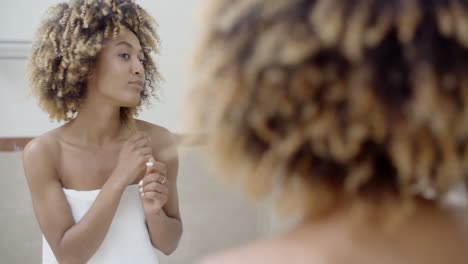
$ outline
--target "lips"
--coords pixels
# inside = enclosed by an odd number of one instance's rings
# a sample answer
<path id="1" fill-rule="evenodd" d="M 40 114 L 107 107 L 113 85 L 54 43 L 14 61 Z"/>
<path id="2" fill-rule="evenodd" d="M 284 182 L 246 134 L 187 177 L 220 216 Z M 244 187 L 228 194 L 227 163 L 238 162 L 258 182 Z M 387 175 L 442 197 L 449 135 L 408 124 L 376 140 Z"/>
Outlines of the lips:
<path id="1" fill-rule="evenodd" d="M 127 82 L 131 85 L 139 92 L 143 91 L 145 88 L 145 83 L 142 81 L 135 81 L 131 82 Z"/>
<path id="2" fill-rule="evenodd" d="M 128 83 L 133 84 L 139 86 L 140 89 L 143 89 L 144 87 L 144 82 L 139 80 L 137 81 L 133 81 Z"/>

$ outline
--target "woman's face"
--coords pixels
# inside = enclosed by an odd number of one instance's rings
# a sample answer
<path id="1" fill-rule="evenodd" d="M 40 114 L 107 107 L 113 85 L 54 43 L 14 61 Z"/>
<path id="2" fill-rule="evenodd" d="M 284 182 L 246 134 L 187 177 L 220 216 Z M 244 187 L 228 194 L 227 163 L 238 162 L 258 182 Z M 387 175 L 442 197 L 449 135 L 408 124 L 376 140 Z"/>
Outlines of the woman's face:
<path id="1" fill-rule="evenodd" d="M 138 39 L 132 31 L 124 29 L 117 38 L 107 41 L 98 55 L 95 69 L 92 72 L 88 85 L 88 96 L 97 93 L 113 102 L 118 106 L 123 107 L 134 107 L 139 103 L 141 94 L 145 86 L 145 75 L 144 62 L 145 58 Z"/>

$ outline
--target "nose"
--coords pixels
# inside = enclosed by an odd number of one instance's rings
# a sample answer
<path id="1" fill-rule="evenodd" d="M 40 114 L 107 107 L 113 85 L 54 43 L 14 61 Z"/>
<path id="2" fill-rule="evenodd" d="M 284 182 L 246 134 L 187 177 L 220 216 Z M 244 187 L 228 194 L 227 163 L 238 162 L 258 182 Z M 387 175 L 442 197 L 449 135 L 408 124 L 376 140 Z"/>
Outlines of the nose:
<path id="1" fill-rule="evenodd" d="M 145 71 L 144 67 L 141 61 L 138 58 L 134 60 L 132 64 L 132 70 L 133 74 L 139 75 L 143 75 Z"/>

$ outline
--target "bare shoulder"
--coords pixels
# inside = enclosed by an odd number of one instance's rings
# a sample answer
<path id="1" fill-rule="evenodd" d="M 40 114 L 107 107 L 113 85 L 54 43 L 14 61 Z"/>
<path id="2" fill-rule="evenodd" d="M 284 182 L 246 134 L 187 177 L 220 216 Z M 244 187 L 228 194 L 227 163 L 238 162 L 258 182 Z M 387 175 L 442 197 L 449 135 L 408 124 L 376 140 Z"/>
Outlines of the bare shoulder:
<path id="1" fill-rule="evenodd" d="M 161 126 L 144 121 L 140 120 L 136 120 L 137 127 L 139 131 L 146 133 L 151 139 L 151 146 L 153 149 L 153 154 L 155 159 L 162 162 L 166 163 L 166 165 L 172 167 L 173 171 L 177 171 L 178 165 L 178 161 L 177 144 L 172 133 L 168 129 Z"/>
<path id="2" fill-rule="evenodd" d="M 157 145 L 171 145 L 174 143 L 174 139 L 173 135 L 168 129 L 163 127 L 146 121 L 140 120 L 136 120 L 136 123 L 139 130 L 148 134 L 153 142 Z"/>
<path id="3" fill-rule="evenodd" d="M 317 249 L 316 251 L 310 244 L 307 252 L 302 252 L 302 250 L 292 245 L 288 245 L 285 240 L 279 238 L 277 239 L 261 240 L 238 248 L 229 250 L 216 255 L 210 256 L 202 260 L 199 264 L 232 264 L 239 263 L 250 264 L 263 263 L 278 264 L 289 263 L 300 264 L 304 263 L 317 264 L 322 264 L 326 263 Z"/>
<path id="4" fill-rule="evenodd" d="M 30 173 L 30 172 L 41 170 L 44 168 L 53 168 L 56 166 L 56 162 L 60 154 L 60 146 L 59 141 L 57 137 L 57 131 L 52 131 L 37 137 L 28 142 L 23 151 L 23 166 L 25 170 L 27 178 L 43 176 L 44 177 L 50 177 L 55 176 L 52 174 Z M 33 181 L 31 182 L 41 181 L 41 179 L 28 179 Z"/>
<path id="5" fill-rule="evenodd" d="M 32 158 L 37 159 L 35 158 L 40 158 L 41 160 L 48 159 L 53 159 L 56 155 L 60 149 L 60 147 L 57 136 L 56 131 L 52 131 L 37 137 L 28 142 L 25 147 L 23 151 L 23 157 L 27 159 Z"/>

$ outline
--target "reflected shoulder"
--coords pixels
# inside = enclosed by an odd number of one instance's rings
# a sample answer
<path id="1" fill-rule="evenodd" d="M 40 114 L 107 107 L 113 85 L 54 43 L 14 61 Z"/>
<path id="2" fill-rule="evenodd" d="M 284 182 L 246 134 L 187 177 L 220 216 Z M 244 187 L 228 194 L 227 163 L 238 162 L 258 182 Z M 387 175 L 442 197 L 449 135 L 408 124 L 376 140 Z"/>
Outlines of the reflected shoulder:
<path id="1" fill-rule="evenodd" d="M 52 131 L 36 137 L 27 143 L 23 151 L 23 156 L 30 156 L 43 159 L 46 158 L 52 158 L 59 150 L 58 138 L 55 131 Z"/>
<path id="2" fill-rule="evenodd" d="M 173 134 L 166 128 L 146 121 L 140 120 L 136 120 L 136 124 L 138 128 L 138 130 L 146 133 L 150 136 L 151 140 L 154 144 L 158 146 L 165 145 L 172 145 L 174 142 Z"/>

